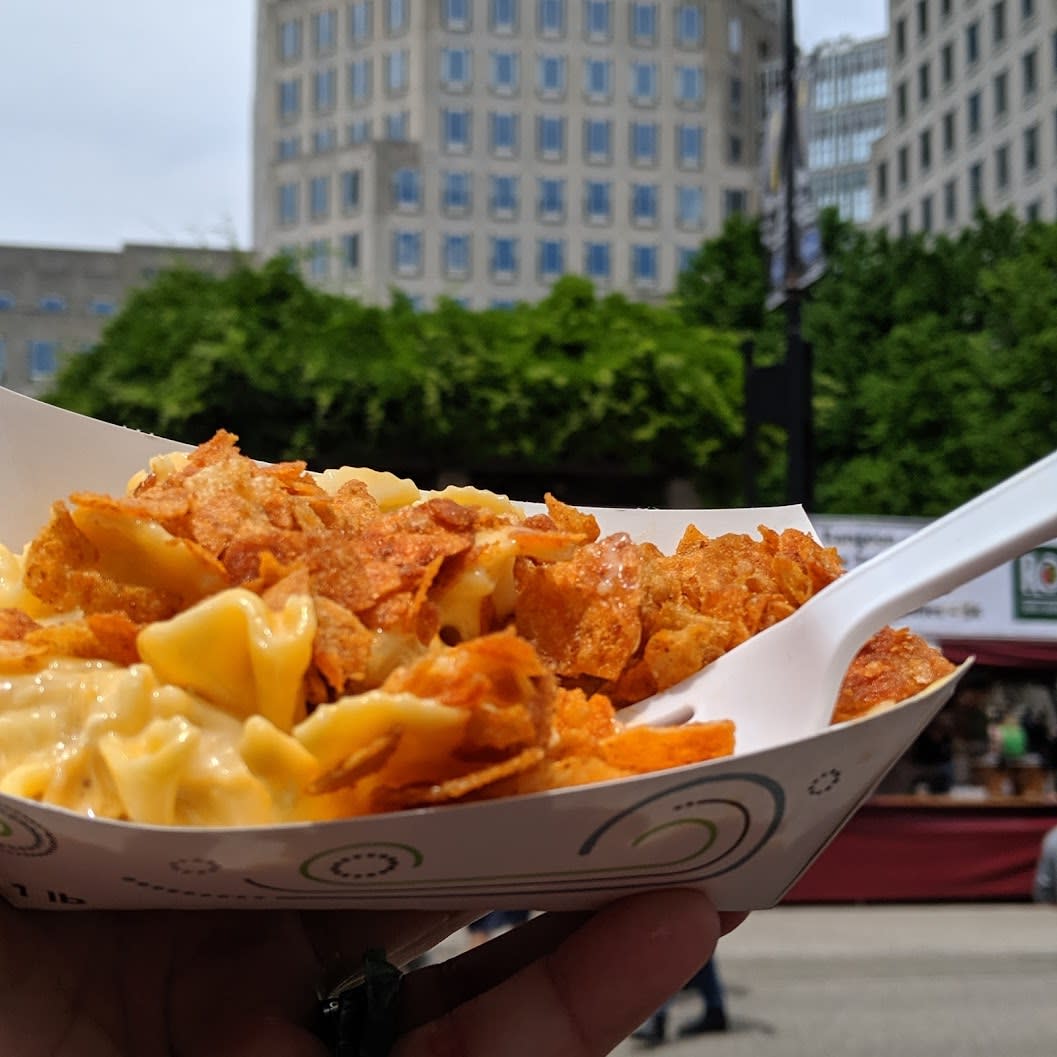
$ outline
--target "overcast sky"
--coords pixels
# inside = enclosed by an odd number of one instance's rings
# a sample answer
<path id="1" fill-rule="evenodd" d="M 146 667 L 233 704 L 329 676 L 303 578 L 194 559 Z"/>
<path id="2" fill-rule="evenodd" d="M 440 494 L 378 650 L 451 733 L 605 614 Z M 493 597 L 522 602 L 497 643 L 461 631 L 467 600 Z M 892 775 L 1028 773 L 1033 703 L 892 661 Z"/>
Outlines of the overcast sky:
<path id="1" fill-rule="evenodd" d="M 255 0 L 0 0 L 0 97 L 6 101 L 0 121 L 0 242 L 112 249 L 127 241 L 248 246 L 250 239 L 250 152 Z M 841 35 L 866 36 L 885 32 L 886 0 L 796 0 L 797 36 L 802 49 Z"/>

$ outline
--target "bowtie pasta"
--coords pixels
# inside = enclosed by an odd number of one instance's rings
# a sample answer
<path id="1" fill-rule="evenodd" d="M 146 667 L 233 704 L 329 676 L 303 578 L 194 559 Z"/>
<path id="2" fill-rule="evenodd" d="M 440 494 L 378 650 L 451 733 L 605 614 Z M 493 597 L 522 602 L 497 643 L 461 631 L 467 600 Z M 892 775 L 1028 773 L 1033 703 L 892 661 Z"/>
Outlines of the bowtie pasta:
<path id="1" fill-rule="evenodd" d="M 736 732 L 727 720 L 662 729 L 624 728 L 619 709 L 681 681 L 756 632 L 783 618 L 841 573 L 836 553 L 796 530 L 709 538 L 691 526 L 672 555 L 619 534 L 603 537 L 594 518 L 547 495 L 545 514 L 528 515 L 504 497 L 465 487 L 430 493 L 390 474 L 346 468 L 311 474 L 302 463 L 259 465 L 239 452 L 235 437 L 223 431 L 188 455 L 160 456 L 117 497 L 78 492 L 54 504 L 49 521 L 19 555 L 0 547 L 0 790 L 96 816 L 153 824 L 250 825 L 331 818 L 551 789 L 696 762 L 733 752 Z M 889 630 L 872 639 L 850 670 L 834 719 L 912 695 L 952 669 L 941 656 L 909 632 Z"/>

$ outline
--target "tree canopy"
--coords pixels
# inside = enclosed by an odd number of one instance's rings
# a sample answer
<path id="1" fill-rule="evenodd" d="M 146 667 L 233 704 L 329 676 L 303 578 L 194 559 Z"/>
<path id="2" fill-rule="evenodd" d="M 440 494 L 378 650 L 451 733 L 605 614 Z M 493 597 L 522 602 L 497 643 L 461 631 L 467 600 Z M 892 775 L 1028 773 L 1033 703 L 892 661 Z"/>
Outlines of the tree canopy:
<path id="1" fill-rule="evenodd" d="M 587 280 L 567 275 L 537 304 L 474 312 L 445 299 L 422 313 L 398 293 L 389 307 L 370 306 L 309 287 L 288 259 L 242 265 L 223 278 L 176 269 L 135 293 L 93 349 L 70 360 L 48 398 L 65 407 L 179 440 L 200 442 L 221 426 L 238 434 L 245 452 L 261 459 L 306 458 L 312 465 L 361 464 L 407 473 L 426 486 L 451 473 L 529 499 L 549 488 L 574 503 L 664 504 L 666 482 L 680 477 L 692 482 L 703 505 L 741 503 L 744 422 L 741 341 L 752 338 L 758 362 L 778 362 L 784 350 L 783 312 L 765 312 L 766 264 L 755 221 L 737 216 L 694 257 L 667 306 L 634 303 L 619 295 L 599 296 Z M 820 512 L 929 516 L 944 512 L 1057 446 L 1057 226 L 982 215 L 958 236 L 894 238 L 856 228 L 828 212 L 822 218 L 829 269 L 804 300 L 803 332 L 814 348 L 815 509 Z M 761 492 L 765 502 L 784 502 L 784 436 L 773 427 L 763 432 Z"/>

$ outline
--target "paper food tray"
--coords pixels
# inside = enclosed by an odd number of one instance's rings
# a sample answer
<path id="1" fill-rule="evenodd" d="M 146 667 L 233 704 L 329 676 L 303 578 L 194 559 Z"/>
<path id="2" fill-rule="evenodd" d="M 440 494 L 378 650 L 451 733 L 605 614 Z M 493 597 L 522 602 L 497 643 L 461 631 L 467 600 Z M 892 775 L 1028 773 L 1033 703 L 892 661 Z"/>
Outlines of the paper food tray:
<path id="1" fill-rule="evenodd" d="M 203 829 L 156 827 L 87 818 L 65 810 L 0 794 L 0 893 L 16 906 L 58 909 L 139 908 L 259 908 L 570 909 L 596 906 L 624 894 L 660 887 L 700 887 L 724 910 L 769 908 L 780 900 L 951 695 L 966 666 L 902 705 L 821 732 L 804 730 L 779 747 L 637 777 L 506 799 L 315 823 L 260 827 Z M 79 489 L 119 493 L 152 456 L 184 445 L 77 416 L 0 388 L 0 541 L 17 552 L 45 524 L 51 502 Z M 670 551 L 691 521 L 708 534 L 756 531 L 757 526 L 812 528 L 798 507 L 714 511 L 596 510 L 604 533 L 624 530 Z"/>

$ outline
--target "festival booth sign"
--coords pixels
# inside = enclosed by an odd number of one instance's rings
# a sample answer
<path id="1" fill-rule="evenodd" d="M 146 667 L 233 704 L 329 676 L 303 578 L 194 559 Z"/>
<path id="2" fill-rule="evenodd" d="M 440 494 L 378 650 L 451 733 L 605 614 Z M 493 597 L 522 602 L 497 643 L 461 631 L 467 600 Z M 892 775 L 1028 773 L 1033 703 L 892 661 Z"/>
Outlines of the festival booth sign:
<path id="1" fill-rule="evenodd" d="M 725 911 L 773 907 L 831 840 L 952 693 L 965 666 L 914 698 L 854 721 L 821 729 L 783 711 L 784 701 L 767 702 L 782 738 L 774 747 L 630 778 L 514 797 L 315 823 L 220 828 L 159 827 L 85 817 L 47 804 L 0 794 L 0 892 L 14 905 L 47 909 L 130 908 L 404 908 L 467 911 L 483 908 L 577 909 L 595 907 L 624 894 L 672 886 L 701 888 Z M 186 446 L 72 414 L 0 389 L 0 541 L 17 553 L 47 520 L 51 502 L 74 491 L 123 492 L 128 480 L 155 455 Z M 690 522 L 708 534 L 755 532 L 758 526 L 813 528 L 800 507 L 722 510 L 595 510 L 604 533 L 623 531 L 670 551 Z"/>
<path id="2" fill-rule="evenodd" d="M 940 648 L 955 663 L 974 656 L 976 664 L 1003 667 L 1057 669 L 1057 541 L 1051 541 L 997 567 L 909 614 L 902 623 Z M 812 520 L 820 541 L 837 549 L 847 570 L 853 569 L 929 524 L 929 520 L 916 518 L 816 515 Z"/>

